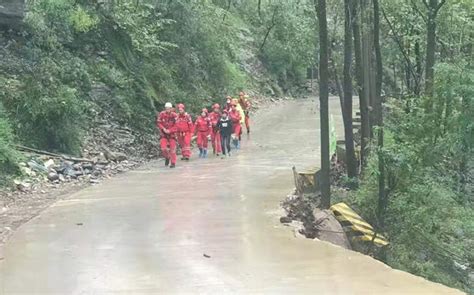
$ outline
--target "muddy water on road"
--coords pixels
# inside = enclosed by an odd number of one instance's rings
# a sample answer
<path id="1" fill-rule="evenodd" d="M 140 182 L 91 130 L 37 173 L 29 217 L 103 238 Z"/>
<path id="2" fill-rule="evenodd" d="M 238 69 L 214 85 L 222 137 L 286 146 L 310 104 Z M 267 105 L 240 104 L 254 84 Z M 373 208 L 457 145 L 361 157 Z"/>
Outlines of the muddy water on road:
<path id="1" fill-rule="evenodd" d="M 193 160 L 188 163 L 179 163 L 175 170 L 167 169 L 159 162 L 75 194 L 51 207 L 38 217 L 20 228 L 3 249 L 4 260 L 0 261 L 0 294 L 97 294 L 118 293 L 122 294 L 191 293 L 243 293 L 384 294 L 456 294 L 454 290 L 390 268 L 370 258 L 326 243 L 294 237 L 292 231 L 279 224 L 279 203 L 293 188 L 291 166 L 303 167 L 318 164 L 319 123 L 315 101 L 284 103 L 260 113 L 254 124 L 254 131 L 249 138 L 244 138 L 243 148 L 228 159 Z M 338 100 L 332 100 L 331 105 L 332 113 L 338 118 Z"/>

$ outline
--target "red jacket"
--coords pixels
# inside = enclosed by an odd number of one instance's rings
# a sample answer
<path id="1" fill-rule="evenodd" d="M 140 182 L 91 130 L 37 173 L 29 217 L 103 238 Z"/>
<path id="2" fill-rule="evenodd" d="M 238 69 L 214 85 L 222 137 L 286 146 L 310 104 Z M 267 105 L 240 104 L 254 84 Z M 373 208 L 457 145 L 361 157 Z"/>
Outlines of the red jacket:
<path id="1" fill-rule="evenodd" d="M 182 113 L 184 114 L 177 114 L 177 120 L 176 122 L 177 132 L 186 132 L 184 133 L 191 132 L 191 134 L 194 130 L 194 127 L 191 116 L 187 113 Z"/>
<path id="2" fill-rule="evenodd" d="M 221 117 L 221 113 L 211 112 L 209 116 L 213 130 L 217 131 L 217 125 Z"/>
<path id="3" fill-rule="evenodd" d="M 233 110 L 229 112 L 229 116 L 233 124 L 240 124 L 241 118 L 241 116 L 239 111 L 235 109 L 236 110 Z"/>
<path id="4" fill-rule="evenodd" d="M 211 121 L 209 117 L 210 116 L 205 117 L 199 116 L 196 121 L 195 124 L 195 130 L 198 132 L 210 132 L 211 130 Z"/>
<path id="5" fill-rule="evenodd" d="M 160 132 L 161 137 L 162 136 L 175 136 L 177 131 L 177 127 L 176 123 L 177 119 L 177 114 L 174 112 L 169 112 L 163 111 L 159 113 L 159 114 L 156 121 L 156 125 Z M 164 132 L 166 128 L 168 132 Z"/>

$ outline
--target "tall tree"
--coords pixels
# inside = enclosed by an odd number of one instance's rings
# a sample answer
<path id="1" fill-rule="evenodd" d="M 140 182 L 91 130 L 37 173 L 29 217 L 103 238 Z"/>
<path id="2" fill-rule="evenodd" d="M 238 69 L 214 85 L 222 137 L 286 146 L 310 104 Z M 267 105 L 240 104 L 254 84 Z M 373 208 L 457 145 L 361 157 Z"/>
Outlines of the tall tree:
<path id="1" fill-rule="evenodd" d="M 355 0 L 352 2 L 353 8 L 353 15 L 352 26 L 354 38 L 354 51 L 355 61 L 356 77 L 358 88 L 359 104 L 361 116 L 361 151 L 360 153 L 362 166 L 365 166 L 366 160 L 366 154 L 369 135 L 369 127 L 368 97 L 367 94 L 368 90 L 365 85 L 362 61 L 362 56 L 361 35 L 359 22 L 360 18 L 360 7 L 359 0 Z"/>
<path id="2" fill-rule="evenodd" d="M 319 85 L 320 107 L 321 144 L 321 177 L 320 181 L 322 198 L 321 196 L 321 208 L 330 208 L 330 163 L 329 140 L 329 110 L 328 106 L 329 94 L 329 87 L 328 42 L 328 33 L 326 13 L 326 0 L 314 0 L 319 23 L 319 43 L 320 47 L 319 54 Z"/>
<path id="3" fill-rule="evenodd" d="M 438 0 L 422 0 L 428 10 L 427 17 L 427 34 L 426 55 L 425 68 L 426 66 L 425 75 L 425 93 L 428 97 L 432 97 L 434 93 L 434 69 L 435 63 L 436 41 L 436 26 L 437 28 L 436 18 L 440 9 L 444 4 L 447 0 L 441 0 L 441 2 Z M 432 106 L 432 99 L 429 99 L 428 110 L 431 110 Z"/>
<path id="4" fill-rule="evenodd" d="M 345 21 L 344 24 L 344 68 L 343 72 L 344 102 L 344 106 L 342 110 L 344 114 L 343 118 L 344 122 L 346 156 L 347 176 L 354 179 L 357 175 L 357 164 L 355 156 L 354 141 L 352 115 L 353 117 L 352 98 L 352 22 L 353 8 L 351 4 L 352 0 L 344 0 Z"/>
<path id="5" fill-rule="evenodd" d="M 373 31 L 376 69 L 375 74 L 375 114 L 376 120 L 375 125 L 377 126 L 378 160 L 378 167 L 379 171 L 378 176 L 378 219 L 379 225 L 382 229 L 384 226 L 384 219 L 387 203 L 387 198 L 385 190 L 385 170 L 383 152 L 384 139 L 383 126 L 383 111 L 381 91 L 382 87 L 383 68 L 380 44 L 380 13 L 378 0 L 373 0 Z"/>

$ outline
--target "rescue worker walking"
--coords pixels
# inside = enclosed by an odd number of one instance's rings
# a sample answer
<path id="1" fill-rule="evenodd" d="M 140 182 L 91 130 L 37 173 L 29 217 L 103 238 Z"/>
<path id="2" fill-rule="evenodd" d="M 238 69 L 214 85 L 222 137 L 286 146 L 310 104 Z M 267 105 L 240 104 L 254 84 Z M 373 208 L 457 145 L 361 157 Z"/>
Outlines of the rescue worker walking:
<path id="1" fill-rule="evenodd" d="M 219 131 L 221 139 L 221 144 L 222 148 L 223 158 L 227 155 L 227 156 L 231 156 L 231 146 L 230 142 L 231 140 L 231 136 L 233 132 L 233 125 L 228 115 L 228 111 L 224 110 L 222 116 L 219 120 L 217 124 Z"/>
<path id="2" fill-rule="evenodd" d="M 163 155 L 165 159 L 165 166 L 167 166 L 171 163 L 170 168 L 175 168 L 176 160 L 176 148 L 177 126 L 176 128 L 177 115 L 172 109 L 172 105 L 169 101 L 165 105 L 165 110 L 159 113 L 156 121 L 156 125 L 159 130 L 160 134 L 160 145 Z"/>
<path id="3" fill-rule="evenodd" d="M 250 99 L 249 101 L 249 96 L 244 93 L 245 92 L 240 92 L 239 95 L 239 103 L 243 110 L 245 119 L 244 120 L 246 128 L 247 134 L 251 133 L 250 132 L 250 118 L 249 113 L 251 106 Z"/>
<path id="4" fill-rule="evenodd" d="M 211 141 L 213 149 L 213 153 L 217 156 L 219 156 L 222 151 L 221 142 L 221 138 L 218 126 L 217 125 L 221 117 L 220 110 L 220 105 L 216 103 L 213 106 L 213 113 L 212 111 L 209 117 L 210 117 L 212 128 L 211 137 Z"/>
<path id="5" fill-rule="evenodd" d="M 232 140 L 235 148 L 238 149 L 239 147 L 239 139 L 241 132 L 241 121 L 242 119 L 241 114 L 237 108 L 238 103 L 234 102 L 233 101 L 231 110 L 229 113 L 230 120 L 232 121 L 233 129 Z"/>
<path id="6" fill-rule="evenodd" d="M 211 131 L 211 121 L 208 114 L 208 111 L 205 107 L 202 111 L 201 116 L 198 117 L 195 123 L 195 129 L 197 132 L 197 144 L 200 151 L 199 157 L 202 158 L 207 158 L 208 138 L 210 137 Z"/>
<path id="7" fill-rule="evenodd" d="M 232 97 L 230 96 L 226 96 L 226 103 L 224 109 L 225 110 L 229 112 L 231 111 L 232 101 Z"/>
<path id="8" fill-rule="evenodd" d="M 177 135 L 178 143 L 181 148 L 182 156 L 181 160 L 189 161 L 191 156 L 191 141 L 194 130 L 194 127 L 191 116 L 185 110 L 185 104 L 177 104 L 178 113 L 176 126 L 177 128 Z"/>

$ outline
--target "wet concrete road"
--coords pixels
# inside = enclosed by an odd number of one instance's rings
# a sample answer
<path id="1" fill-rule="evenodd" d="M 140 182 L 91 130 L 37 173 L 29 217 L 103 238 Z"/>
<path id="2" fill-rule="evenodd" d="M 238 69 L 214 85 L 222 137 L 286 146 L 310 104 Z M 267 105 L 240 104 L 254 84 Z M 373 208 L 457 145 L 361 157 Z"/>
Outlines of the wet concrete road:
<path id="1" fill-rule="evenodd" d="M 293 189 L 291 166 L 304 167 L 317 163 L 319 125 L 315 103 L 307 101 L 279 105 L 259 114 L 251 138 L 244 140 L 243 150 L 229 159 L 194 160 L 189 163 L 179 163 L 175 170 L 166 169 L 160 161 L 147 168 L 132 172 L 79 192 L 59 202 L 19 229 L 2 250 L 4 259 L 0 261 L 0 294 L 159 294 L 188 293 L 303 294 L 455 294 L 454 290 L 390 268 L 368 257 L 326 243 L 295 237 L 292 231 L 279 223 L 279 202 Z M 338 119 L 337 100 L 333 100 L 331 110 Z"/>

